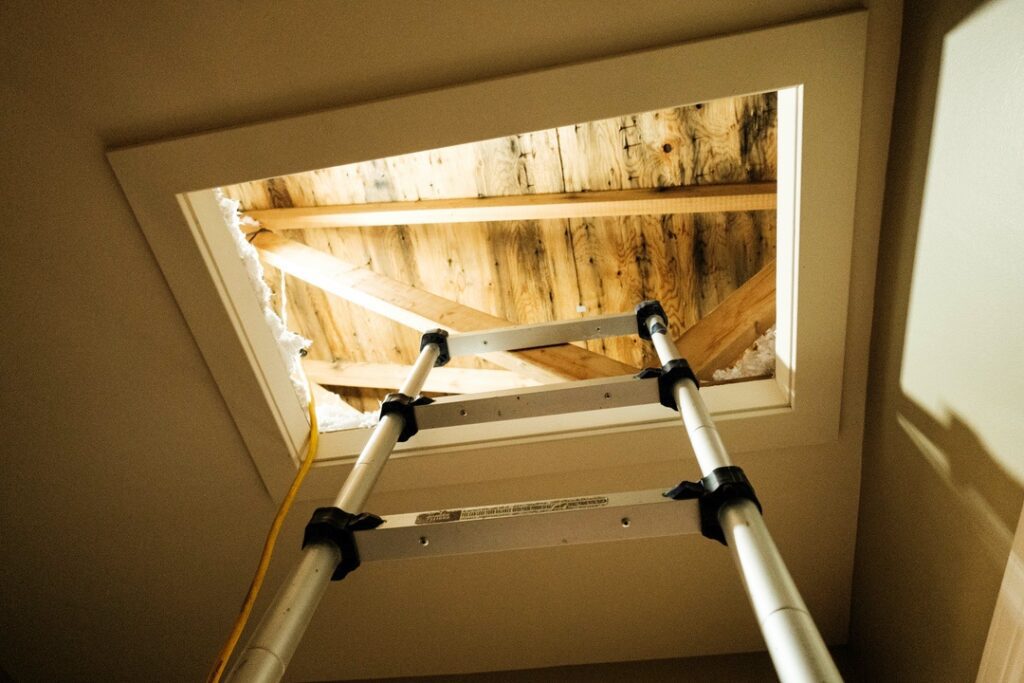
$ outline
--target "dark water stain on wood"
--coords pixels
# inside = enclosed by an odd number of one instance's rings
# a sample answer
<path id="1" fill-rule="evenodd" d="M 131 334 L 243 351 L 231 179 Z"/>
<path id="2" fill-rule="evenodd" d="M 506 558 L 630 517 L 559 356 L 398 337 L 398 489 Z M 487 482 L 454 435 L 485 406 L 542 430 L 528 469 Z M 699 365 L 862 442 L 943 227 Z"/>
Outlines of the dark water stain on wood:
<path id="1" fill-rule="evenodd" d="M 293 201 L 284 178 L 271 178 L 266 181 L 266 189 L 272 208 L 291 208 L 294 206 Z"/>

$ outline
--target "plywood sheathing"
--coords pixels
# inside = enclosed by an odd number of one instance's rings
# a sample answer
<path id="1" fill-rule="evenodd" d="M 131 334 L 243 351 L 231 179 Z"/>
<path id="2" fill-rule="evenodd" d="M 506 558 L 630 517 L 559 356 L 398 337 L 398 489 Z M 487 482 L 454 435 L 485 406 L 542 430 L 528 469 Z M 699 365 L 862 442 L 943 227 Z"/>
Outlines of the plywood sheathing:
<path id="1" fill-rule="evenodd" d="M 658 298 L 665 306 L 677 338 L 775 257 L 775 212 L 759 212 L 619 217 L 303 230 L 289 231 L 288 237 L 404 283 L 518 324 L 626 311 L 643 298 Z M 224 187 L 225 193 L 241 201 L 243 210 L 625 189 L 775 180 L 776 174 L 776 113 L 774 92 L 656 111 Z M 418 333 L 389 320 L 287 277 L 289 325 L 312 340 L 311 359 L 411 363 L 418 349 Z M 651 349 L 632 336 L 586 342 L 587 348 L 637 368 L 658 363 Z M 383 389 L 347 389 L 341 393 L 358 408 L 374 409 Z M 455 367 L 494 368 L 481 359 L 453 360 Z M 278 276 L 270 270 L 271 285 L 277 288 Z"/>

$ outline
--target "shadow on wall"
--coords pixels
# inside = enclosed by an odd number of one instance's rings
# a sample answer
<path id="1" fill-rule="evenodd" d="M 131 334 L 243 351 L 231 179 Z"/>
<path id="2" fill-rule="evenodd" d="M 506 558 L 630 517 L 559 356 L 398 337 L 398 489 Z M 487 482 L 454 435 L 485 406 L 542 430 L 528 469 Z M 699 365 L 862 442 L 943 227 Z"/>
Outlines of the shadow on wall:
<path id="1" fill-rule="evenodd" d="M 983 11 L 988 2 L 951 0 L 906 0 L 879 249 L 862 467 L 862 482 L 852 601 L 850 648 L 862 681 L 974 681 L 1024 495 L 1020 485 L 1004 471 L 974 427 L 957 414 L 939 420 L 904 393 L 901 383 L 908 315 L 933 135 L 953 133 L 934 130 L 937 98 L 946 37 L 975 12 Z M 964 84 L 943 84 L 944 88 L 962 88 Z M 984 187 L 980 187 L 977 201 L 984 201 Z"/>
<path id="2" fill-rule="evenodd" d="M 866 442 L 855 566 L 850 643 L 851 653 L 858 675 L 852 680 L 918 682 L 973 681 L 977 672 L 1024 495 L 1021 486 L 1003 470 L 974 430 L 955 414 L 945 424 L 901 394 L 890 404 L 876 437 Z"/>
<path id="3" fill-rule="evenodd" d="M 987 449 L 974 430 L 955 413 L 950 413 L 948 424 L 942 423 L 904 394 L 897 407 L 897 422 L 917 448 L 918 452 L 947 484 L 950 502 L 956 502 L 967 514 L 966 519 L 977 527 L 979 542 L 983 542 L 998 555 L 1004 555 L 1012 543 L 1024 495 L 1021 485 L 1005 470 Z"/>

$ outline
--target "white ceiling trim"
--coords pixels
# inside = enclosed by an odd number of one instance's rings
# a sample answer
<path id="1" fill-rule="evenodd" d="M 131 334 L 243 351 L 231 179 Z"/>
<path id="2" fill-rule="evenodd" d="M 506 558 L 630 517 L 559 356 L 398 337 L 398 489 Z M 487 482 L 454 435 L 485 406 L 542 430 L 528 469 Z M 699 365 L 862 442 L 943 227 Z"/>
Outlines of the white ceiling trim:
<path id="1" fill-rule="evenodd" d="M 838 435 L 850 273 L 867 13 L 855 13 L 590 62 L 111 152 L 112 164 L 270 493 L 279 499 L 291 479 L 308 426 L 233 249 L 225 252 L 227 236 L 209 188 L 308 170 L 747 93 L 780 89 L 778 297 L 780 371 L 776 380 L 707 388 L 704 397 L 722 422 L 722 438 L 736 451 L 834 441 Z M 451 484 L 461 450 L 500 445 L 485 475 L 501 480 L 535 464 L 551 472 L 550 458 L 535 463 L 537 448 L 515 448 L 540 440 L 639 428 L 679 429 L 677 418 L 658 407 L 609 416 L 607 412 L 539 420 L 510 427 L 420 437 L 401 447 L 381 486 L 395 488 Z M 322 443 L 324 462 L 311 476 L 304 493 L 313 497 L 330 495 L 345 473 L 366 434 L 339 432 L 325 435 Z M 589 453 L 560 459 L 555 468 L 566 472 L 604 465 L 617 454 Z"/>

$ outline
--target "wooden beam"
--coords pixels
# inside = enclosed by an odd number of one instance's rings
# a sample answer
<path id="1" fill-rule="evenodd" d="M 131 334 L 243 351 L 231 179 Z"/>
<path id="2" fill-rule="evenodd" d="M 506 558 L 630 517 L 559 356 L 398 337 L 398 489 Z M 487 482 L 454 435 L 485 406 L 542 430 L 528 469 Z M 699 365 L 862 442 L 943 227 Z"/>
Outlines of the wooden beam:
<path id="1" fill-rule="evenodd" d="M 709 380 L 714 371 L 732 365 L 775 321 L 775 260 L 769 264 L 729 295 L 714 309 L 694 325 L 687 329 L 676 342 L 678 348 L 701 380 Z"/>
<path id="2" fill-rule="evenodd" d="M 260 251 L 262 258 L 275 267 L 319 288 L 420 332 L 438 327 L 454 332 L 468 332 L 511 326 L 510 322 L 378 274 L 366 268 L 347 263 L 331 255 L 265 230 L 252 237 L 252 244 Z M 634 373 L 636 369 L 607 357 L 573 345 L 558 345 L 524 351 L 483 354 L 483 358 L 499 366 L 540 382 L 551 382 L 612 376 Z"/>
<path id="3" fill-rule="evenodd" d="M 738 212 L 776 209 L 776 184 L 772 182 L 751 183 L 699 185 L 678 187 L 471 198 L 273 209 L 246 212 L 264 228 L 278 231 L 296 229 L 531 220 L 634 215 Z"/>
<path id="4" fill-rule="evenodd" d="M 396 364 L 334 361 L 303 360 L 303 367 L 306 374 L 313 382 L 333 386 L 391 389 L 397 390 L 408 376 L 412 366 Z M 431 369 L 422 391 L 454 394 L 487 392 L 534 386 L 539 383 L 506 370 L 459 368 L 445 366 Z"/>

